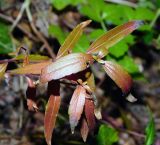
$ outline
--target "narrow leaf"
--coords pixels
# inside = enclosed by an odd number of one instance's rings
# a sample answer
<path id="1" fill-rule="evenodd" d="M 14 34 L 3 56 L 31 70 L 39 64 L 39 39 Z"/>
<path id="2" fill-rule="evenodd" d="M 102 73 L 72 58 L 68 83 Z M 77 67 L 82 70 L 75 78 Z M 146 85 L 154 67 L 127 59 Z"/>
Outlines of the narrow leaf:
<path id="1" fill-rule="evenodd" d="M 66 55 L 66 53 L 67 55 L 69 51 L 71 51 L 79 39 L 82 34 L 83 30 L 91 21 L 92 20 L 87 20 L 89 21 L 85 21 L 76 26 L 73 30 L 68 36 L 60 48 L 57 55 L 57 59 L 59 59 L 61 57 Z"/>
<path id="2" fill-rule="evenodd" d="M 90 88 L 92 91 L 93 92 L 95 92 L 96 89 L 95 80 L 94 76 L 92 72 L 89 72 L 88 76 L 87 77 L 87 84 Z M 87 73 L 88 73 L 88 72 L 87 71 Z M 86 75 L 87 75 L 87 74 L 86 73 Z"/>
<path id="3" fill-rule="evenodd" d="M 95 107 L 94 104 L 93 100 L 89 99 L 85 99 L 85 115 L 87 120 L 88 126 L 90 131 L 93 131 L 95 126 L 95 122 L 94 107 Z"/>
<path id="4" fill-rule="evenodd" d="M 59 91 L 60 85 L 58 81 L 52 81 L 48 83 L 48 92 L 49 98 L 46 108 L 44 122 L 44 132 L 47 144 L 50 145 L 51 145 L 51 142 L 53 130 L 55 126 L 56 120 L 60 105 L 61 99 L 60 94 L 59 96 Z"/>
<path id="5" fill-rule="evenodd" d="M 42 73 L 40 79 L 41 82 L 44 83 L 48 82 L 49 81 L 59 79 L 69 75 L 74 74 L 81 71 L 86 69 L 88 67 L 88 63 L 92 62 L 93 60 L 92 56 L 87 54 L 79 53 L 73 53 L 75 54 L 70 54 L 61 58 L 54 62 L 49 65 L 43 69 L 42 68 Z"/>
<path id="6" fill-rule="evenodd" d="M 89 130 L 87 122 L 85 118 L 82 119 L 81 129 L 80 130 L 83 141 L 86 142 L 87 137 L 89 132 Z"/>
<path id="7" fill-rule="evenodd" d="M 51 61 L 46 61 L 42 62 L 33 64 L 29 64 L 23 67 L 8 71 L 10 74 L 22 74 L 20 75 L 27 74 L 32 74 L 37 75 L 41 74 L 41 70 L 50 64 L 51 64 Z"/>
<path id="8" fill-rule="evenodd" d="M 89 54 L 98 54 L 101 58 L 105 56 L 106 54 L 107 56 L 108 50 L 109 48 L 118 42 L 126 36 L 132 32 L 139 27 L 142 23 L 141 21 L 131 21 L 129 22 L 124 24 L 116 27 L 113 29 L 112 29 L 105 34 L 100 37 L 94 42 L 92 43 L 87 52 Z"/>
<path id="9" fill-rule="evenodd" d="M 155 135 L 156 133 L 154 120 L 151 113 L 150 114 L 150 120 L 147 126 L 145 131 L 146 135 L 145 141 L 145 145 L 153 145 L 153 144 L 155 140 Z"/>
<path id="10" fill-rule="evenodd" d="M 5 64 L 0 64 L 0 80 L 3 79 L 5 73 L 8 63 L 3 63 Z"/>
<path id="11" fill-rule="evenodd" d="M 76 90 L 75 90 L 71 99 L 68 112 L 69 114 L 69 119 L 72 133 L 74 133 L 74 130 L 77 125 L 83 111 L 84 103 L 85 105 L 86 90 L 81 86 L 77 86 Z"/>
<path id="12" fill-rule="evenodd" d="M 127 71 L 126 71 L 119 65 L 110 61 L 105 61 L 105 63 L 103 67 L 106 72 L 111 79 L 116 83 L 118 87 L 122 89 L 123 93 L 128 93 L 132 85 L 132 79 L 130 75 L 129 75 Z"/>
<path id="13" fill-rule="evenodd" d="M 40 62 L 51 59 L 49 57 L 36 54 L 30 54 L 29 56 L 28 54 L 29 61 L 32 62 Z M 17 60 L 22 60 L 26 57 L 25 56 L 24 54 L 21 54 L 17 56 L 14 58 Z"/>

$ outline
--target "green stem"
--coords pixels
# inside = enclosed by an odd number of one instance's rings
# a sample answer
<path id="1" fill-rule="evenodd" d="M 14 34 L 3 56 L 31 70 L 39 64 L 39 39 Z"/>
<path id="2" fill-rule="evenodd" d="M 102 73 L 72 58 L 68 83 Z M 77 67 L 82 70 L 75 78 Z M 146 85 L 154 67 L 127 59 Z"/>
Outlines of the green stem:
<path id="1" fill-rule="evenodd" d="M 151 22 L 150 25 L 151 28 L 154 26 L 157 20 L 160 15 L 160 7 L 157 11 L 155 16 Z"/>
<path id="2" fill-rule="evenodd" d="M 107 29 L 103 20 L 100 22 L 102 28 L 103 28 L 104 31 L 107 31 Z"/>

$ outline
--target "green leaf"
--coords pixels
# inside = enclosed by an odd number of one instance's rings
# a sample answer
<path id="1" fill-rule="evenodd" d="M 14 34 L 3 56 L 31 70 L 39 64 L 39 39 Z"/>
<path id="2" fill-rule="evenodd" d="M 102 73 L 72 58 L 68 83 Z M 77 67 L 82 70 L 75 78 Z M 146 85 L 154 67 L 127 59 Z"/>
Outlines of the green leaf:
<path id="1" fill-rule="evenodd" d="M 117 62 L 119 63 L 119 64 L 124 67 L 127 71 L 128 72 L 132 74 L 137 73 L 139 73 L 139 69 L 137 65 L 137 63 L 136 65 L 134 61 L 131 57 L 127 56 L 125 56 Z"/>
<path id="2" fill-rule="evenodd" d="M 102 35 L 106 33 L 105 32 L 103 29 L 94 29 L 89 35 L 89 37 L 90 41 L 94 41 L 95 40 Z"/>
<path id="3" fill-rule="evenodd" d="M 86 52 L 86 51 L 88 48 L 90 44 L 88 39 L 86 35 L 82 35 L 78 42 L 73 50 L 74 53 L 79 52 Z"/>
<path id="4" fill-rule="evenodd" d="M 57 25 L 50 25 L 48 30 L 49 34 L 53 37 L 56 37 L 60 44 L 64 44 L 63 43 L 66 37 L 66 33 L 62 31 L 62 29 Z"/>
<path id="5" fill-rule="evenodd" d="M 128 36 L 121 41 L 119 42 L 115 45 L 109 49 L 109 53 L 116 57 L 117 58 L 122 56 L 127 52 L 129 47 L 128 44 L 133 44 L 134 42 L 134 37 L 131 35 Z"/>
<path id="6" fill-rule="evenodd" d="M 13 51 L 13 47 L 11 38 L 9 30 L 9 27 L 5 24 L 1 22 L 0 23 L 0 54 L 7 54 Z"/>
<path id="7" fill-rule="evenodd" d="M 145 131 L 146 135 L 145 141 L 145 145 L 153 145 L 155 138 L 155 131 L 156 133 L 155 129 L 155 125 L 154 120 L 152 115 L 150 115 L 150 120 L 147 126 Z"/>
<path id="8" fill-rule="evenodd" d="M 71 5 L 75 6 L 76 5 L 84 1 L 85 0 L 51 0 L 51 1 L 53 5 L 57 10 L 61 10 L 65 8 L 66 6 Z"/>
<path id="9" fill-rule="evenodd" d="M 99 131 L 98 130 L 97 141 L 98 145 L 111 145 L 116 142 L 117 142 L 119 138 L 118 135 L 117 131 L 113 128 L 112 128 L 107 125 L 101 125 Z"/>
<path id="10" fill-rule="evenodd" d="M 98 22 L 101 22 L 102 21 L 104 16 L 103 17 L 104 13 L 103 9 L 105 5 L 105 4 L 103 0 L 97 0 L 99 1 L 95 0 L 88 0 L 90 1 L 86 1 L 86 3 L 82 4 L 79 8 L 80 13 L 84 15 L 89 17 L 89 18 L 94 20 Z"/>
<path id="11" fill-rule="evenodd" d="M 135 14 L 135 19 L 145 20 L 149 20 L 150 21 L 154 18 L 155 14 L 154 11 L 149 10 L 151 9 L 145 8 L 140 7 L 136 9 Z"/>

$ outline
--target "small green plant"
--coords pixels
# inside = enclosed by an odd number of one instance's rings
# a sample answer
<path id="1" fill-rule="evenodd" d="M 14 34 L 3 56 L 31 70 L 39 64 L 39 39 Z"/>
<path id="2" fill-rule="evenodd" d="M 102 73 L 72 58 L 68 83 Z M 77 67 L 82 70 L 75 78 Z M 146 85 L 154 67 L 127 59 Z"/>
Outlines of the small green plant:
<path id="1" fill-rule="evenodd" d="M 26 92 L 28 109 L 34 111 L 38 111 L 38 107 L 35 101 L 36 89 L 39 83 L 43 84 L 48 83 L 47 93 L 49 98 L 46 108 L 44 122 L 44 132 L 47 144 L 51 145 L 51 141 L 53 129 L 54 129 L 57 116 L 60 106 L 61 99 L 60 94 L 60 84 L 65 82 L 77 86 L 73 94 L 70 102 L 68 111 L 69 115 L 69 120 L 71 128 L 72 133 L 74 133 L 75 128 L 78 124 L 81 117 L 81 134 L 84 141 L 86 141 L 89 132 L 93 131 L 95 124 L 95 115 L 94 111 L 96 110 L 97 103 L 95 95 L 95 87 L 94 76 L 90 67 L 95 62 L 99 63 L 107 74 L 117 85 L 121 89 L 124 94 L 128 93 L 132 85 L 132 79 L 128 73 L 119 65 L 111 61 L 107 61 L 102 59 L 109 53 L 109 48 L 111 47 L 139 27 L 143 23 L 140 21 L 131 21 L 122 25 L 118 26 L 111 30 L 101 36 L 91 44 L 85 53 L 72 53 L 72 50 L 75 46 L 77 42 L 82 34 L 83 29 L 92 21 L 88 20 L 77 25 L 65 40 L 59 50 L 55 60 L 51 60 L 50 58 L 42 56 L 33 56 L 26 53 L 26 55 L 22 56 L 17 55 L 14 59 L 6 61 L 5 62 L 1 61 L 0 68 L 0 74 L 1 78 L 6 73 L 10 75 L 22 75 L 26 77 L 28 83 L 28 87 Z M 23 64 L 19 68 L 12 70 L 7 70 L 6 72 L 7 64 L 11 61 L 23 60 Z M 39 76 L 39 79 L 37 81 L 33 81 L 31 75 Z M 105 131 L 105 126 L 102 126 L 100 131 Z M 115 139 L 110 142 L 114 142 L 117 140 L 117 136 Z M 102 118 L 99 115 L 98 119 Z M 112 128 L 111 131 L 115 134 Z M 101 135 L 98 136 L 101 138 Z M 16 51 L 19 52 L 19 50 Z"/>

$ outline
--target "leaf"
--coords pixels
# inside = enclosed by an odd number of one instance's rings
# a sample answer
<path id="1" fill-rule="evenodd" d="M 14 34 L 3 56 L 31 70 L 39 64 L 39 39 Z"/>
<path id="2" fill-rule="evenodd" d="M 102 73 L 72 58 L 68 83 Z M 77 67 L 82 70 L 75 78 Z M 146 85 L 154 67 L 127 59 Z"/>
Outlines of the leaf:
<path id="1" fill-rule="evenodd" d="M 88 0 L 90 1 L 85 1 L 84 5 L 83 2 L 79 7 L 79 9 L 80 13 L 84 15 L 89 17 L 89 18 L 94 20 L 98 22 L 101 22 L 103 19 L 104 12 L 103 9 L 105 5 L 105 2 L 102 0 L 97 0 L 99 1 L 95 0 Z"/>
<path id="2" fill-rule="evenodd" d="M 113 46 L 109 49 L 109 54 L 110 54 L 116 57 L 117 58 L 121 57 L 127 52 L 129 47 L 128 44 L 133 44 L 134 42 L 134 37 L 131 35 L 128 36 L 124 38 L 124 39 Z"/>
<path id="3" fill-rule="evenodd" d="M 56 39 L 60 42 L 58 43 L 63 44 L 63 42 L 64 42 L 66 37 L 66 33 L 62 30 L 60 26 L 56 25 L 52 25 L 54 24 L 50 25 L 48 30 L 50 35 L 54 37 L 56 37 Z"/>
<path id="4" fill-rule="evenodd" d="M 69 75 L 74 74 L 81 71 L 86 69 L 88 67 L 88 63 L 89 63 L 94 60 L 93 59 L 91 55 L 80 53 L 72 53 L 74 54 L 70 54 L 59 59 L 49 65 L 43 69 L 40 77 L 40 81 L 43 83 L 45 83 L 51 80 L 54 80 L 62 78 Z"/>
<path id="5" fill-rule="evenodd" d="M 29 64 L 23 67 L 12 70 L 7 71 L 11 74 L 19 74 L 23 75 L 26 74 L 24 75 L 30 74 L 37 75 L 41 74 L 41 70 L 50 64 L 51 64 L 51 61 L 46 61 L 42 62 L 33 64 Z"/>
<path id="6" fill-rule="evenodd" d="M 95 127 L 95 121 L 94 108 L 95 108 L 93 100 L 89 99 L 85 99 L 85 114 L 87 121 L 88 126 L 90 131 L 93 131 Z M 88 96 L 88 98 L 90 97 L 92 96 Z"/>
<path id="7" fill-rule="evenodd" d="M 68 36 L 60 48 L 57 55 L 57 59 L 61 57 L 66 55 L 66 53 L 67 55 L 69 51 L 71 51 L 79 39 L 82 34 L 83 30 L 91 21 L 92 20 L 87 20 L 89 21 L 85 21 L 76 26 L 73 30 Z"/>
<path id="8" fill-rule="evenodd" d="M 110 61 L 105 61 L 105 65 L 104 63 L 103 67 L 109 77 L 116 83 L 118 87 L 122 89 L 122 92 L 126 94 L 127 93 L 128 93 L 132 85 L 132 79 L 128 73 L 119 65 Z"/>
<path id="9" fill-rule="evenodd" d="M 13 51 L 13 47 L 11 38 L 9 30 L 9 27 L 5 24 L 1 22 L 0 23 L 0 29 L 1 27 L 0 32 L 0 54 L 7 54 Z"/>
<path id="10" fill-rule="evenodd" d="M 131 21 L 129 22 L 124 24 L 116 27 L 100 37 L 94 42 L 92 43 L 87 52 L 89 54 L 99 54 L 101 58 L 105 56 L 108 52 L 108 49 L 112 46 L 118 42 L 134 30 L 138 28 L 142 23 L 141 21 Z"/>
<path id="11" fill-rule="evenodd" d="M 145 141 L 145 145 L 153 145 L 154 141 L 155 141 L 155 137 L 156 133 L 154 120 L 150 112 L 150 120 L 147 126 L 145 131 L 146 135 Z"/>
<path id="12" fill-rule="evenodd" d="M 69 119 L 71 128 L 71 132 L 74 133 L 74 130 L 77 125 L 83 111 L 83 108 L 85 103 L 86 91 L 82 86 L 78 85 L 75 90 L 71 99 L 68 112 L 69 114 Z"/>
<path id="13" fill-rule="evenodd" d="M 79 39 L 77 43 L 73 49 L 73 52 L 75 53 L 78 52 L 76 53 L 80 52 L 85 53 L 88 48 L 90 44 L 87 36 L 86 35 L 82 35 L 80 39 Z"/>
<path id="14" fill-rule="evenodd" d="M 47 60 L 51 59 L 47 56 L 44 56 L 36 54 L 32 54 L 28 55 L 28 57 L 30 62 L 38 62 L 46 60 Z M 24 54 L 21 54 L 17 56 L 14 58 L 17 60 L 22 60 L 26 57 L 25 56 Z"/>
<path id="15" fill-rule="evenodd" d="M 59 92 L 60 86 L 59 82 L 57 81 L 52 81 L 48 83 L 48 94 L 49 98 L 46 108 L 44 122 L 44 132 L 46 141 L 48 145 L 51 145 L 51 142 L 53 130 L 55 126 L 56 120 L 60 105 L 61 99 Z"/>
<path id="16" fill-rule="evenodd" d="M 57 10 L 61 10 L 65 8 L 66 6 L 71 5 L 76 6 L 74 5 L 80 4 L 78 3 L 85 1 L 83 0 L 64 0 L 66 1 L 62 0 L 51 0 L 51 1 L 53 5 Z"/>
<path id="17" fill-rule="evenodd" d="M 83 141 L 86 142 L 87 137 L 89 132 L 89 130 L 86 119 L 84 117 L 82 120 L 81 129 L 80 130 Z"/>
<path id="18" fill-rule="evenodd" d="M 92 72 L 87 72 L 86 74 L 87 78 L 86 82 L 87 80 L 87 84 L 90 88 L 92 92 L 95 92 L 96 89 L 95 80 L 94 76 Z M 87 77 L 87 75 L 88 75 L 88 76 Z"/>
<path id="19" fill-rule="evenodd" d="M 113 145 L 114 142 L 115 144 L 118 140 L 119 139 L 117 131 L 113 128 L 112 128 L 107 125 L 101 125 L 99 129 L 97 137 L 97 141 L 98 145 Z"/>
<path id="20" fill-rule="evenodd" d="M 3 79 L 5 72 L 7 68 L 8 63 L 2 63 L 4 64 L 0 64 L 0 80 Z"/>
<path id="21" fill-rule="evenodd" d="M 117 62 L 127 70 L 127 72 L 128 72 L 132 74 L 137 73 L 141 72 L 140 71 L 137 64 L 136 64 L 132 58 L 128 56 L 123 56 L 125 57 L 121 57 L 123 58 L 121 59 Z"/>

